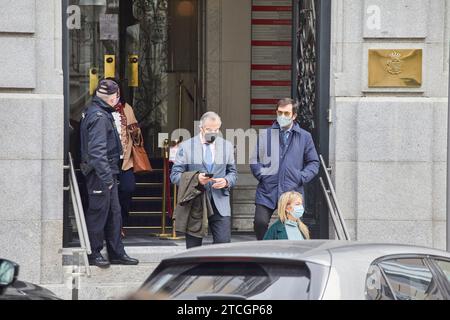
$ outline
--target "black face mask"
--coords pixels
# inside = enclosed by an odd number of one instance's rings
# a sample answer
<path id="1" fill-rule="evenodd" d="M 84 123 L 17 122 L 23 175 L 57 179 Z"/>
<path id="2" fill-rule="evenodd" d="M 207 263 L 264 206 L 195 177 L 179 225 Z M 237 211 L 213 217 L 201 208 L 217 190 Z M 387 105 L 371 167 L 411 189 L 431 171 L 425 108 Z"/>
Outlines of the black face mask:
<path id="1" fill-rule="evenodd" d="M 205 139 L 207 143 L 211 144 L 215 142 L 218 136 L 218 133 L 206 133 L 205 135 Z"/>

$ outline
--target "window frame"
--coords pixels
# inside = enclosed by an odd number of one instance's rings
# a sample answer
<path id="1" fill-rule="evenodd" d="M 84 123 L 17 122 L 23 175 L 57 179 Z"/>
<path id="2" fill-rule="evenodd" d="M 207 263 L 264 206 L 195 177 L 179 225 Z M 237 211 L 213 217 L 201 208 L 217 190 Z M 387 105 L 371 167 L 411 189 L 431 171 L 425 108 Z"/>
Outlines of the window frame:
<path id="1" fill-rule="evenodd" d="M 388 280 L 388 279 L 384 271 L 378 264 L 379 263 L 372 263 L 369 268 L 369 271 L 371 267 L 376 266 L 380 271 L 382 277 L 386 283 L 389 291 L 392 296 L 394 301 L 398 300 L 392 288 L 392 286 Z M 365 297 L 367 301 L 367 278 L 368 272 L 366 276 L 365 289 Z"/>
<path id="2" fill-rule="evenodd" d="M 430 263 L 439 275 L 439 277 L 443 287 L 444 287 L 447 294 L 448 299 L 450 299 L 450 280 L 447 279 L 448 277 L 443 271 L 441 267 L 438 264 L 436 260 L 442 261 L 450 264 L 450 258 L 447 258 L 438 256 L 434 256 L 429 258 L 430 259 Z"/>
<path id="3" fill-rule="evenodd" d="M 395 254 L 381 257 L 375 260 L 370 264 L 369 268 L 375 265 L 379 268 L 390 290 L 394 300 L 398 300 L 398 298 L 394 291 L 392 290 L 392 286 L 382 267 L 379 264 L 386 261 L 402 259 L 419 259 L 423 260 L 425 265 L 427 266 L 436 282 L 437 287 L 444 299 L 450 300 L 450 287 L 443 283 L 442 279 L 443 273 L 433 260 L 433 259 L 444 260 L 450 263 L 450 259 L 441 256 L 421 254 Z"/>

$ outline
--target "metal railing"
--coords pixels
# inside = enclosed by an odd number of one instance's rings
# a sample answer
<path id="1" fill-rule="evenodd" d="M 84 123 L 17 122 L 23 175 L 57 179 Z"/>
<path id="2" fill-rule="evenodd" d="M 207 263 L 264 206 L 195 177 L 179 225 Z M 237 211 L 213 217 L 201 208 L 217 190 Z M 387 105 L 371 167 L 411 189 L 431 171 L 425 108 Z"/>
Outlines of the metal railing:
<path id="1" fill-rule="evenodd" d="M 197 81 L 198 80 L 194 79 L 193 82 L 194 89 L 193 87 L 193 94 L 184 84 L 184 80 L 179 80 L 178 85 L 178 129 L 181 129 L 184 121 L 184 116 L 185 112 L 183 103 L 183 99 L 184 95 L 183 93 L 184 91 L 187 95 L 192 104 L 193 108 L 191 111 L 194 117 L 195 118 L 199 118 L 197 104 L 198 106 L 198 86 Z"/>
<path id="2" fill-rule="evenodd" d="M 169 168 L 170 158 L 170 154 L 171 150 L 169 141 L 167 138 L 164 142 L 163 153 L 164 168 L 163 181 L 163 186 L 162 209 L 162 221 L 161 223 L 162 233 L 157 236 L 164 240 L 180 240 L 185 238 L 177 236 L 176 227 L 176 223 L 174 215 L 175 210 L 177 206 L 177 194 L 178 190 L 177 185 L 173 185 L 174 198 L 173 199 L 173 207 L 171 208 L 172 234 L 166 233 L 167 229 L 167 221 L 166 216 L 168 212 L 167 208 L 170 207 L 170 190 L 171 186 L 170 179 L 170 172 Z"/>
<path id="3" fill-rule="evenodd" d="M 338 240 L 351 240 L 344 220 L 342 214 L 337 198 L 335 190 L 330 175 L 331 168 L 327 167 L 323 158 L 320 154 L 320 159 L 321 165 L 325 174 L 326 181 L 329 188 L 327 188 L 322 177 L 319 178 L 320 182 L 327 204 L 333 224 L 335 229 L 336 235 Z"/>
<path id="4" fill-rule="evenodd" d="M 80 255 L 82 261 L 85 266 L 85 273 L 89 278 L 91 275 L 91 271 L 88 259 L 88 257 L 92 252 L 86 224 L 85 217 L 76 175 L 73 160 L 71 153 L 69 153 L 69 165 L 64 167 L 65 170 L 69 170 L 69 186 L 64 188 L 66 191 L 70 191 L 74 212 L 80 243 L 80 248 L 71 248 L 63 250 L 63 254 L 69 255 L 70 254 L 73 256 L 74 266 L 80 262 Z M 78 279 L 79 276 L 84 274 L 74 269 L 73 273 L 74 279 Z"/>

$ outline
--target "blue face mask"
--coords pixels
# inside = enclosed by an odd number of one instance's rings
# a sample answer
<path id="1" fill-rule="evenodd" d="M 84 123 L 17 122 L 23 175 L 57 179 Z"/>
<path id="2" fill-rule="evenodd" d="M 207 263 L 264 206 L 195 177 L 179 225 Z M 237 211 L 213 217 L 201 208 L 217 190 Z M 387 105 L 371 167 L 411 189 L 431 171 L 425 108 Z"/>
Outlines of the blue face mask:
<path id="1" fill-rule="evenodd" d="M 303 205 L 299 205 L 301 206 L 293 206 L 293 212 L 292 210 L 291 215 L 297 219 L 299 219 L 303 217 L 305 209 L 304 209 Z"/>
<path id="2" fill-rule="evenodd" d="M 293 120 L 294 119 L 283 116 L 278 116 L 277 119 L 277 121 L 281 128 L 285 128 L 290 127 L 293 122 Z"/>

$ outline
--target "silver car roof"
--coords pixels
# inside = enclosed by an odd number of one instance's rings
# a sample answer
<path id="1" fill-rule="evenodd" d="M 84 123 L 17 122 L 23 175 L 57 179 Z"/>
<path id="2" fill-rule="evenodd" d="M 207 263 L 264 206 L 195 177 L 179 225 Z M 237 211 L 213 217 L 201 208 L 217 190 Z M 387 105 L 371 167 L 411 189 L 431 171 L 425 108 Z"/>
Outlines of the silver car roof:
<path id="1" fill-rule="evenodd" d="M 257 241 L 215 245 L 202 247 L 188 250 L 180 254 L 176 255 L 166 260 L 179 259 L 212 258 L 229 257 L 242 258 L 246 257 L 250 258 L 275 259 L 312 262 L 323 265 L 330 266 L 333 256 L 337 255 L 340 257 L 334 261 L 338 261 L 347 256 L 351 259 L 365 260 L 369 263 L 381 257 L 395 255 L 409 255 L 413 254 L 437 256 L 445 257 L 450 259 L 450 253 L 435 249 L 424 247 L 400 244 L 378 243 L 373 243 L 353 241 L 320 240 L 298 241 L 276 240 L 278 241 Z"/>

